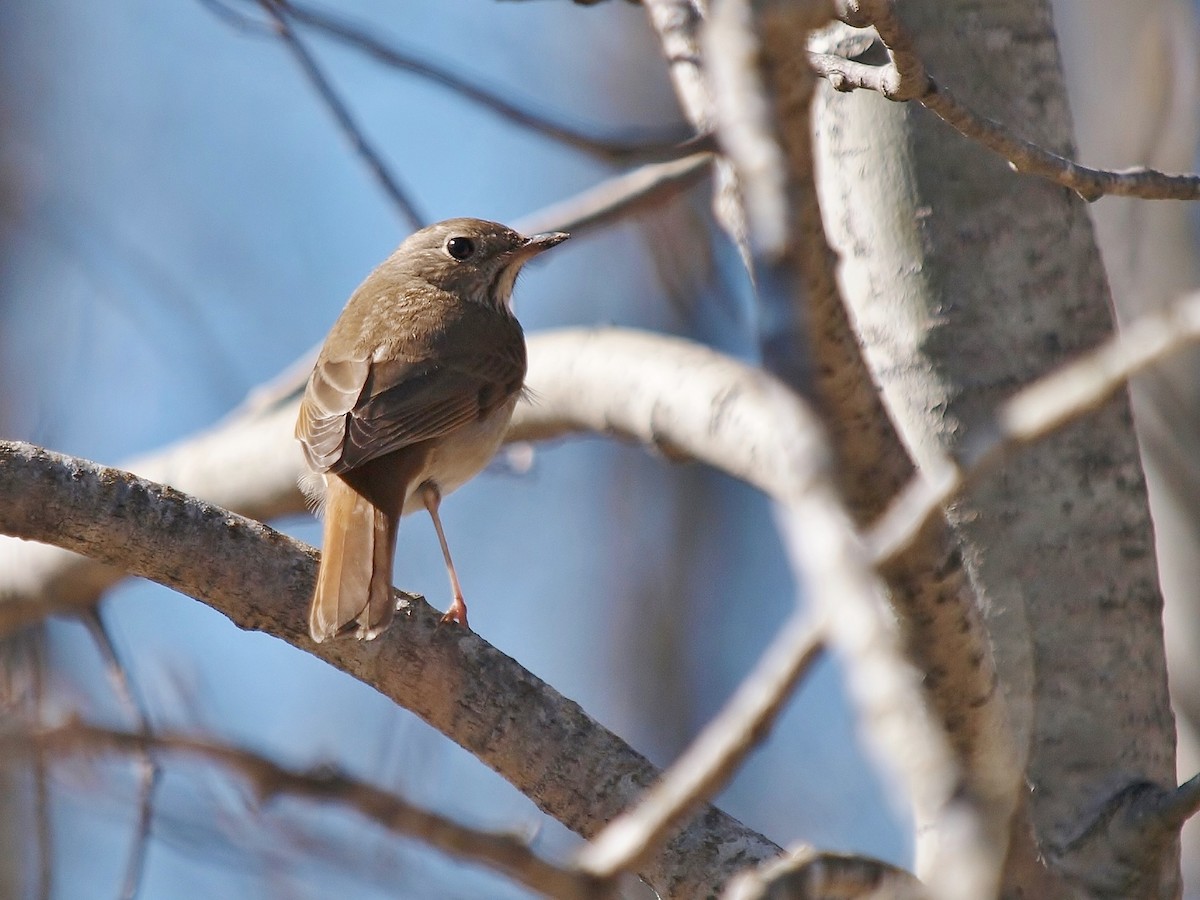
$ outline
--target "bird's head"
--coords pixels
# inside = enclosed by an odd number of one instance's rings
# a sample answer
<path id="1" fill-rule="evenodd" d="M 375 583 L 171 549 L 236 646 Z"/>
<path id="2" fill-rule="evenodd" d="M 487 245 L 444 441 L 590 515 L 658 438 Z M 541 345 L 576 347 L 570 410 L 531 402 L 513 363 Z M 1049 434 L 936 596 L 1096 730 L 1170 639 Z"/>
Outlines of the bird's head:
<path id="1" fill-rule="evenodd" d="M 567 233 L 554 232 L 525 236 L 501 224 L 473 218 L 454 218 L 431 225 L 412 234 L 400 246 L 392 258 L 414 275 L 421 278 L 437 288 L 504 311 L 508 309 L 516 279 L 523 265 L 533 257 L 567 239 Z"/>

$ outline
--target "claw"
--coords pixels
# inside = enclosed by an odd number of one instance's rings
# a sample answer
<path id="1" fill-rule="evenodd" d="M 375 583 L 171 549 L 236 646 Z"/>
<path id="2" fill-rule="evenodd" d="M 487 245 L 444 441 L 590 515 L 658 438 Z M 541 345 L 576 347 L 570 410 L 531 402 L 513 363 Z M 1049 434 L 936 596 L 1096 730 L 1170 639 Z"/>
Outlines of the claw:
<path id="1" fill-rule="evenodd" d="M 452 623 L 460 626 L 470 631 L 470 629 L 467 618 L 467 608 L 461 597 L 455 597 L 450 607 L 439 620 L 438 627 Z"/>

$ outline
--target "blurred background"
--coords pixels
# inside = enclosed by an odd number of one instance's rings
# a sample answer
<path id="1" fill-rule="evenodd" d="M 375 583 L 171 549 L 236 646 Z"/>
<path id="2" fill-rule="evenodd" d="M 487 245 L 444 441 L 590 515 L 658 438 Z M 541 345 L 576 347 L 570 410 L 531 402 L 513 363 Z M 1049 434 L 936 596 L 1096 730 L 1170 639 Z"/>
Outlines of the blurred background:
<path id="1" fill-rule="evenodd" d="M 115 465 L 213 424 L 322 339 L 351 290 L 410 230 L 255 2 L 208 0 L 0 3 L 0 434 Z M 477 631 L 662 766 L 669 762 L 729 694 L 796 601 L 767 503 L 744 486 L 696 466 L 675 466 L 614 442 L 586 440 L 536 448 L 531 467 L 499 464 L 449 499 L 442 511 Z M 100 613 L 154 729 L 206 735 L 266 754 L 290 767 L 331 763 L 465 823 L 524 834 L 547 856 L 567 854 L 576 840 L 475 759 L 370 689 L 275 639 L 242 632 L 203 605 L 151 584 L 130 581 L 108 595 Z M 511 883 L 391 836 L 333 808 L 277 801 L 260 806 L 245 786 L 203 766 L 171 762 L 164 767 L 145 850 L 140 897 L 525 897 Z M 655 37 L 638 5 L 427 0 L 403 3 L 340 2 L 338 15 L 549 119 L 601 137 L 686 133 Z M 389 68 L 302 26 L 297 33 L 426 221 L 464 214 L 513 222 L 629 167 L 566 148 L 432 82 Z M 709 227 L 707 183 L 662 208 L 572 241 L 523 275 L 515 304 L 526 330 L 611 323 L 682 334 L 752 359 L 757 325 L 735 255 Z M 860 752 L 834 664 L 823 663 L 718 804 L 767 837 L 911 863 L 908 825 Z M 137 837 L 137 766 L 115 760 L 52 764 L 48 775 L 52 897 L 118 897 Z M 5 640 L 7 703 L 32 684 L 48 723 L 76 714 L 114 727 L 134 727 L 108 682 L 96 643 L 79 621 L 61 619 Z M 0 896 L 38 897 L 39 870 L 32 773 L 8 773 L 0 805 L 5 846 Z M 395 580 L 443 608 L 449 596 L 435 535 L 426 517 L 402 525 Z M 314 519 L 272 523 L 311 544 L 320 540 Z"/>

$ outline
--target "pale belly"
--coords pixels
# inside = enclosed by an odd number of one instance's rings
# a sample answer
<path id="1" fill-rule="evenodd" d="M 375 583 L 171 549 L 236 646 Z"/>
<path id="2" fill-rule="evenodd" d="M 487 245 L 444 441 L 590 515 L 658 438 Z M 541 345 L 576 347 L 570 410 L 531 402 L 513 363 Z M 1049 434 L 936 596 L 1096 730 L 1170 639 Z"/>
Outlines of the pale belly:
<path id="1" fill-rule="evenodd" d="M 502 442 L 518 398 L 515 396 L 485 419 L 472 423 L 437 440 L 430 452 L 421 475 L 412 481 L 402 512 L 403 516 L 425 507 L 418 488 L 431 480 L 443 496 L 455 490 L 479 473 L 491 460 Z"/>

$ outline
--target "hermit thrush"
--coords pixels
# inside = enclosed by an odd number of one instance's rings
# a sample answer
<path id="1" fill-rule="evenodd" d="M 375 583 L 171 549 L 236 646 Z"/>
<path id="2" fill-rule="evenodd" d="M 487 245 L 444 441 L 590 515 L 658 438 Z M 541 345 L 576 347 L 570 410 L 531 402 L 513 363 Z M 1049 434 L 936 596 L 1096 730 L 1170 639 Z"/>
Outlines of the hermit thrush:
<path id="1" fill-rule="evenodd" d="M 476 475 L 494 455 L 509 422 L 527 371 L 523 333 L 510 308 L 510 298 L 520 268 L 533 256 L 564 241 L 568 234 L 550 233 L 525 237 L 497 223 L 458 217 L 412 233 L 355 291 L 325 341 L 306 389 L 295 431 L 311 469 L 325 478 L 323 551 L 308 623 L 314 642 L 353 630 L 358 639 L 374 639 L 390 624 L 394 610 L 391 573 L 399 517 L 423 506 L 431 514 L 448 570 L 454 600 L 442 620 L 467 625 L 467 610 L 438 514 L 440 498 Z"/>

